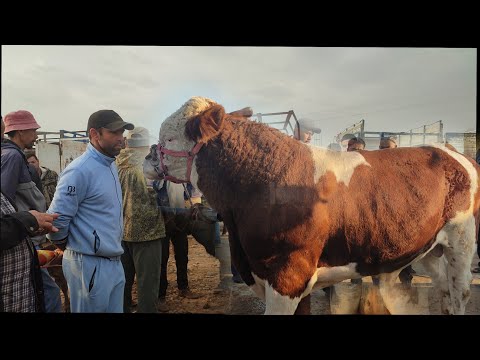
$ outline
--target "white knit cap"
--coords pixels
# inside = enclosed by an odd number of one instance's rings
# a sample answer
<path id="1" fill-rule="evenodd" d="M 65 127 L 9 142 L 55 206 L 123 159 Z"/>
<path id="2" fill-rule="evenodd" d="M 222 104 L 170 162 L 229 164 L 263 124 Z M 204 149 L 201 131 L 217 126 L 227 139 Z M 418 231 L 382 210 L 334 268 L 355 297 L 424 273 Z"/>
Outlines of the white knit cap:
<path id="1" fill-rule="evenodd" d="M 128 145 L 130 147 L 141 147 L 148 146 L 150 145 L 149 132 L 146 128 L 142 127 L 135 127 L 134 129 L 129 131 L 127 135 Z"/>

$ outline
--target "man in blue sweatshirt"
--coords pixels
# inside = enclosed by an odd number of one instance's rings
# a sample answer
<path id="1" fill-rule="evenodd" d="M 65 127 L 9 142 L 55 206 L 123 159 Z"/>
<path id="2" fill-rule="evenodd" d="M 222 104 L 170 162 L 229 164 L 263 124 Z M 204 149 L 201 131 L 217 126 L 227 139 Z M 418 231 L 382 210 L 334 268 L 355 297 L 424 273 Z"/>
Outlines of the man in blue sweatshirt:
<path id="1" fill-rule="evenodd" d="M 125 122 L 114 110 L 101 110 L 92 114 L 88 121 L 87 132 L 90 140 L 86 152 L 69 164 L 60 176 L 54 197 L 48 211 L 50 213 L 58 213 L 59 217 L 53 224 L 60 230 L 56 233 L 49 234 L 48 238 L 61 249 L 65 249 L 63 257 L 63 269 L 70 293 L 71 312 L 102 312 L 119 313 L 123 312 L 123 298 L 125 282 L 124 270 L 120 259 L 123 252 L 121 244 L 123 229 L 122 190 L 119 181 L 115 158 L 123 147 L 124 138 L 123 133 L 125 129 L 132 130 L 135 125 Z"/>

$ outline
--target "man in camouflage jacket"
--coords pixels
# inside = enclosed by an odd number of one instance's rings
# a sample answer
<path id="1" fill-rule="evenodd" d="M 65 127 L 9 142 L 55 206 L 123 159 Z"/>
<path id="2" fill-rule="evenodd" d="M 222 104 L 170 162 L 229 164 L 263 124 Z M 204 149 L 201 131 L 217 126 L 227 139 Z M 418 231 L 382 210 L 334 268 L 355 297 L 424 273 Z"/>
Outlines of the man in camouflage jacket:
<path id="1" fill-rule="evenodd" d="M 138 301 L 137 312 L 148 313 L 157 312 L 158 291 L 160 282 L 162 240 L 165 236 L 165 226 L 162 214 L 156 203 L 156 195 L 154 189 L 147 186 L 142 167 L 143 160 L 149 151 L 148 129 L 137 127 L 130 131 L 127 137 L 127 146 L 119 154 L 116 159 L 122 191 L 124 230 L 122 242 L 124 253 L 121 257 L 125 272 L 124 312 L 130 312 L 132 303 L 132 289 L 135 273 L 137 277 L 137 285 Z"/>

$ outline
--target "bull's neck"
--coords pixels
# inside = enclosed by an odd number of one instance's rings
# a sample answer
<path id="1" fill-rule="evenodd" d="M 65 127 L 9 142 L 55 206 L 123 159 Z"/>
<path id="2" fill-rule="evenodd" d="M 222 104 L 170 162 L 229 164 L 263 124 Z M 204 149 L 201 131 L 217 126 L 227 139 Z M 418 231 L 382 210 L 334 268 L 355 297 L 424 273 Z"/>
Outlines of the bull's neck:
<path id="1" fill-rule="evenodd" d="M 226 124 L 219 135 L 206 145 L 198 155 L 197 168 L 200 180 L 209 171 L 217 171 L 223 183 L 233 183 L 248 184 L 254 186 L 269 186 L 273 184 L 285 184 L 288 178 L 289 185 L 295 185 L 295 180 L 304 183 L 305 178 L 288 177 L 288 173 L 292 171 L 292 168 L 296 168 L 308 166 L 309 151 L 306 145 L 265 125 L 248 121 L 237 121 Z"/>

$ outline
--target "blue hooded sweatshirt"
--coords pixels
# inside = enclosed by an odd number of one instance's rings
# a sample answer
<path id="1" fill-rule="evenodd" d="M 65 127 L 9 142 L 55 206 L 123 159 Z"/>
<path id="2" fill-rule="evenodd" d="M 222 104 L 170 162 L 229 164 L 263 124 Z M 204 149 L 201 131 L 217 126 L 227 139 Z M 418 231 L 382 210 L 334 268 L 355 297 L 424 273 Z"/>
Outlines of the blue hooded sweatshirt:
<path id="1" fill-rule="evenodd" d="M 56 233 L 50 233 L 47 237 L 54 243 L 67 237 L 66 248 L 81 254 L 110 257 L 122 255 L 123 251 L 121 244 L 123 229 L 122 193 L 117 170 L 115 159 L 102 154 L 89 143 L 86 152 L 76 159 L 65 168 L 60 177 L 53 200 L 47 213 L 57 213 L 61 216 L 53 224 L 60 230 Z"/>

